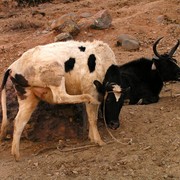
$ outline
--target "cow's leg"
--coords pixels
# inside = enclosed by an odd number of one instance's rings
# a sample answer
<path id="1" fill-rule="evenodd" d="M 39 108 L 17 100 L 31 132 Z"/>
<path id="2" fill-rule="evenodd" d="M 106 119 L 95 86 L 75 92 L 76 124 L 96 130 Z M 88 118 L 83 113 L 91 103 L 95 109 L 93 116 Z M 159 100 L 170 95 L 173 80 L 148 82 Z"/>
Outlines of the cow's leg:
<path id="1" fill-rule="evenodd" d="M 6 138 L 7 132 L 7 128 L 9 123 L 8 119 L 3 117 L 1 127 L 0 140 L 1 141 L 2 141 Z"/>
<path id="2" fill-rule="evenodd" d="M 144 104 L 145 105 L 158 102 L 159 98 L 159 96 L 152 96 L 148 97 L 142 98 L 142 100 L 141 104 Z"/>
<path id="3" fill-rule="evenodd" d="M 95 105 L 86 103 L 86 108 L 89 124 L 89 137 L 92 143 L 93 142 L 99 144 L 101 146 L 105 144 L 105 142 L 103 142 L 98 131 L 97 126 L 97 125 L 98 109 L 99 105 Z"/>
<path id="4" fill-rule="evenodd" d="M 61 103 L 66 104 L 71 104 L 82 103 L 86 103 L 99 104 L 99 103 L 95 98 L 88 94 L 75 95 L 71 95 L 67 94 L 65 86 L 65 79 L 63 76 L 60 84 L 58 87 L 54 86 L 50 86 L 49 88 L 50 88 L 52 92 L 53 98 L 54 103 L 61 104 Z"/>
<path id="5" fill-rule="evenodd" d="M 4 88 L 1 93 L 2 93 L 1 95 L 2 107 L 3 111 L 2 109 L 2 115 L 3 117 L 1 127 L 0 139 L 2 142 L 3 138 L 4 140 L 7 134 L 7 129 L 9 122 L 7 118 L 7 114 L 6 99 L 6 92 Z"/>
<path id="6" fill-rule="evenodd" d="M 25 99 L 20 99 L 22 98 L 18 97 L 19 106 L 19 110 L 18 113 L 15 118 L 14 126 L 14 130 L 12 146 L 12 154 L 15 158 L 15 160 L 18 160 L 20 156 L 19 151 L 20 138 L 23 130 L 25 126 L 29 120 L 31 115 L 36 107 L 39 101 L 30 90 L 26 90 Z"/>
<path id="7" fill-rule="evenodd" d="M 9 123 L 8 119 L 3 117 L 1 127 L 0 140 L 1 141 L 2 141 L 6 138 L 7 132 L 7 128 L 9 124 Z"/>

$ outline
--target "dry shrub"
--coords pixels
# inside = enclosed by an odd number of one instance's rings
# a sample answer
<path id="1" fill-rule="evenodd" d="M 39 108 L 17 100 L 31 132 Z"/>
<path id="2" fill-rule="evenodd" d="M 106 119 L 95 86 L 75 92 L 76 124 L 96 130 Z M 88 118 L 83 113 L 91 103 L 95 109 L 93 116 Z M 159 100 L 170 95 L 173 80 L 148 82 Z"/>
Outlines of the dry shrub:
<path id="1" fill-rule="evenodd" d="M 43 25 L 44 24 L 40 21 L 36 20 L 32 21 L 23 19 L 19 19 L 12 21 L 8 28 L 10 30 L 16 31 L 17 30 L 22 30 L 33 29 L 37 29 L 42 27 Z"/>
<path id="2" fill-rule="evenodd" d="M 52 0 L 15 0 L 17 3 L 17 5 L 22 7 L 29 6 L 38 6 L 36 5 L 44 3 L 48 2 L 52 2 Z"/>

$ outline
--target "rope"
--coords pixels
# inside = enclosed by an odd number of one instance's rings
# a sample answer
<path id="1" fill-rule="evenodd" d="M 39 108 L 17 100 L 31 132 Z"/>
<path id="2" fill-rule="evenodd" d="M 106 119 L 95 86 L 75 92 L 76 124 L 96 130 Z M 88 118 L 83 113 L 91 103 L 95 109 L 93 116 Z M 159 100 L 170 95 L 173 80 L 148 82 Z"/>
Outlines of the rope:
<path id="1" fill-rule="evenodd" d="M 115 138 L 111 132 L 110 131 L 107 125 L 105 117 L 105 101 L 103 103 L 103 118 L 105 125 L 107 131 L 113 140 L 118 143 L 123 145 L 127 145 L 132 144 L 132 138 L 124 138 L 130 140 L 126 143 L 124 143 L 120 141 L 116 138 Z M 109 92 L 106 92 L 105 96 L 104 97 L 105 100 L 107 96 Z"/>

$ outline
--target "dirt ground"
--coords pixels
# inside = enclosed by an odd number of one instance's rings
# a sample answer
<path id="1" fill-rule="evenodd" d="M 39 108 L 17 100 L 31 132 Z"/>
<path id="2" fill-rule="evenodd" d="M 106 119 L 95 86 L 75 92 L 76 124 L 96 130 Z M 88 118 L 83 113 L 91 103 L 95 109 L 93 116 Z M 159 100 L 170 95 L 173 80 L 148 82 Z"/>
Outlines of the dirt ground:
<path id="1" fill-rule="evenodd" d="M 176 83 L 166 85 L 161 92 L 161 97 L 159 103 L 148 105 L 127 105 L 123 106 L 120 116 L 121 120 L 121 126 L 118 130 L 110 131 L 118 140 L 118 143 L 112 139 L 104 125 L 103 120 L 99 119 L 98 125 L 100 133 L 103 139 L 108 144 L 102 147 L 95 146 L 89 142 L 86 130 L 84 133 L 82 118 L 83 114 L 81 105 L 49 105 L 45 103 L 41 103 L 36 111 L 33 115 L 22 136 L 20 149 L 21 155 L 21 161 L 16 163 L 10 154 L 11 142 L 12 126 L 9 131 L 8 140 L 0 145 L 0 179 L 29 179 L 33 180 L 44 179 L 58 179 L 65 180 L 73 179 L 82 180 L 86 179 L 91 180 L 161 180 L 165 179 L 170 180 L 180 180 L 180 95 L 180 84 Z M 73 12 L 77 14 L 88 13 L 94 14 L 103 9 L 107 9 L 112 17 L 112 26 L 108 29 L 104 30 L 82 29 L 80 33 L 74 40 L 92 41 L 94 39 L 98 39 L 108 43 L 114 51 L 120 65 L 121 64 L 142 56 L 147 57 L 152 57 L 152 44 L 159 37 L 165 36 L 158 47 L 160 52 L 168 51 L 176 42 L 179 37 L 180 40 L 180 1 L 178 0 L 108 0 L 104 1 L 88 0 L 82 0 L 66 3 L 57 0 L 52 3 L 48 3 L 42 4 L 37 7 L 18 8 L 0 5 L 0 79 L 8 66 L 22 54 L 23 52 L 36 45 L 49 43 L 53 42 L 55 35 L 47 30 L 51 21 L 67 13 Z M 136 51 L 126 51 L 121 47 L 116 46 L 117 37 L 123 33 L 135 36 L 140 42 L 140 49 Z M 12 124 L 17 111 L 17 102 L 10 84 L 8 86 L 8 115 Z M 38 15 L 32 16 L 34 10 L 45 12 L 45 16 Z M 180 47 L 174 55 L 180 64 Z M 127 138 L 132 140 L 131 143 L 127 143 Z"/>

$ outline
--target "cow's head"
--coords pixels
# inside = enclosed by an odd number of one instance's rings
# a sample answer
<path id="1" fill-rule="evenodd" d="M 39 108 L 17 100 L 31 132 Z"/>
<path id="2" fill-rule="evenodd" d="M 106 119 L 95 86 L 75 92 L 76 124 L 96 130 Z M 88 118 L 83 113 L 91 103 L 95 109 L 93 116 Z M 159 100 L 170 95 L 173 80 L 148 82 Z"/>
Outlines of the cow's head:
<path id="1" fill-rule="evenodd" d="M 178 39 L 178 41 L 174 47 L 167 53 L 160 55 L 157 50 L 157 45 L 162 38 L 161 36 L 155 43 L 154 42 L 153 49 L 154 53 L 156 57 L 155 57 L 152 59 L 155 65 L 155 66 L 161 75 L 162 79 L 164 82 L 169 81 L 180 81 L 180 68 L 177 63 L 177 60 L 173 58 L 173 55 L 177 49 L 179 45 L 180 41 Z"/>
<path id="2" fill-rule="evenodd" d="M 117 66 L 112 65 L 108 70 L 106 73 L 104 81 L 102 83 L 97 80 L 94 81 L 94 83 L 98 92 L 104 97 L 102 103 L 103 108 L 102 109 L 103 113 L 103 117 L 105 118 L 107 126 L 112 129 L 116 129 L 120 126 L 120 122 L 119 117 L 120 111 L 124 103 L 124 101 L 127 91 L 131 88 L 121 88 L 124 86 L 120 85 L 122 83 L 120 79 L 119 71 Z"/>

